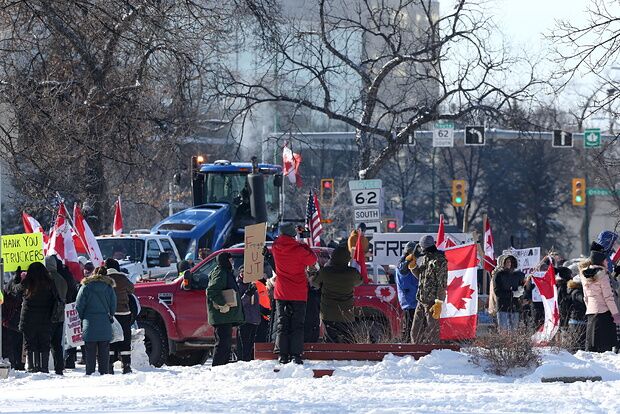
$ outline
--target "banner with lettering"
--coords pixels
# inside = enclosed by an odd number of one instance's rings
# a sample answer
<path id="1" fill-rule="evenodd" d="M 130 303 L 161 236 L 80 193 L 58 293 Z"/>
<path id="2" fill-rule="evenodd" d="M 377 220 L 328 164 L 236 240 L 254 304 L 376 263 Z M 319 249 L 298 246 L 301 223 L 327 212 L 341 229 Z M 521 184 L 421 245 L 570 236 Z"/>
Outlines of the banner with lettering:
<path id="1" fill-rule="evenodd" d="M 43 237 L 42 233 L 37 232 L 35 233 L 28 233 L 9 235 L 4 235 L 1 237 L 2 245 L 2 256 L 4 264 L 4 271 L 9 272 L 16 271 L 19 266 L 22 270 L 26 271 L 29 265 L 35 262 L 44 263 L 43 246 Z"/>
<path id="2" fill-rule="evenodd" d="M 82 336 L 82 332 L 81 321 L 78 314 L 76 307 L 76 303 L 70 303 L 65 305 L 65 319 L 64 323 L 65 343 L 65 349 L 73 348 L 84 345 L 84 342 Z"/>

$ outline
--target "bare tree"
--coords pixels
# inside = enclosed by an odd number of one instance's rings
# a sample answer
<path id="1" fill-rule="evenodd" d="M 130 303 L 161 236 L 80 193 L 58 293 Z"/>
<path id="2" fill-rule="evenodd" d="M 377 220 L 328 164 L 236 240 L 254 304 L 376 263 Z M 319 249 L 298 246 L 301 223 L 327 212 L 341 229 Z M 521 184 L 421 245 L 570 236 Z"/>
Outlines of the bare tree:
<path id="1" fill-rule="evenodd" d="M 1 1 L 0 20 L 4 30 L 0 43 L 0 102 L 7 115 L 1 123 L 0 143 L 19 192 L 24 193 L 26 205 L 46 206 L 57 191 L 70 200 L 84 200 L 95 231 L 101 231 L 104 224 L 110 221 L 112 198 L 120 193 L 143 210 L 146 205 L 154 213 L 165 211 L 163 192 L 175 171 L 185 162 L 181 159 L 180 140 L 193 132 L 201 116 L 214 111 L 203 97 L 209 93 L 204 76 L 206 64 L 227 49 L 230 31 L 249 15 L 261 23 L 266 17 L 272 1 L 232 0 L 223 4 L 215 1 L 68 0 Z"/>
<path id="2" fill-rule="evenodd" d="M 337 0 L 317 0 L 312 8 L 306 7 L 301 15 L 291 13 L 260 57 L 252 73 L 243 73 L 222 65 L 213 72 L 213 84 L 217 87 L 219 96 L 227 101 L 231 120 L 245 116 L 262 104 L 287 103 L 293 108 L 302 108 L 346 125 L 355 131 L 360 176 L 373 179 L 388 161 L 392 159 L 414 130 L 435 119 L 458 119 L 475 110 L 492 113 L 501 109 L 510 99 L 523 96 L 535 82 L 532 67 L 524 61 L 508 56 L 503 46 L 494 41 L 494 34 L 498 32 L 475 1 L 460 0 L 443 15 L 439 15 L 438 2 L 429 0 L 363 0 L 356 2 Z M 506 72 L 525 67 L 526 79 L 509 88 Z M 377 149 L 372 144 L 376 138 L 381 144 Z"/>

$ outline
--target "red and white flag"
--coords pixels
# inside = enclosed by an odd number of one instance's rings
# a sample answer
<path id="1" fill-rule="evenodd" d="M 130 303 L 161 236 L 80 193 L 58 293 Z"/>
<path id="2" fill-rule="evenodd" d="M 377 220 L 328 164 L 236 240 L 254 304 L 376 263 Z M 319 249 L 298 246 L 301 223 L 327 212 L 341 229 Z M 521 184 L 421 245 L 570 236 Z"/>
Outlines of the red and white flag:
<path id="1" fill-rule="evenodd" d="M 450 237 L 445 234 L 444 221 L 444 217 L 441 213 L 437 236 L 436 237 L 436 243 L 437 249 L 442 250 L 453 247 L 457 245 Z"/>
<path id="2" fill-rule="evenodd" d="M 484 223 L 484 257 L 483 264 L 485 271 L 491 272 L 495 269 L 496 265 L 496 260 L 494 256 L 494 243 L 492 234 L 491 229 L 490 222 L 487 218 Z"/>
<path id="3" fill-rule="evenodd" d="M 612 258 L 612 262 L 616 264 L 617 264 L 620 259 L 620 248 L 617 249 L 619 250 L 617 250 Z"/>
<path id="4" fill-rule="evenodd" d="M 289 148 L 288 143 L 283 146 L 283 175 L 288 177 L 290 183 L 295 185 L 298 187 L 302 187 L 302 181 L 299 169 L 302 159 L 301 154 L 295 153 Z"/>
<path id="5" fill-rule="evenodd" d="M 50 237 L 47 253 L 47 255 L 56 255 L 69 269 L 75 280 L 80 281 L 84 277 L 79 264 L 77 252 L 74 243 L 72 233 L 72 228 L 69 222 L 69 215 L 64 203 L 61 203 L 52 233 Z"/>
<path id="6" fill-rule="evenodd" d="M 115 236 L 121 235 L 123 231 L 123 221 L 122 216 L 121 199 L 120 194 L 114 204 L 115 208 L 113 226 L 113 233 L 111 233 Z"/>
<path id="7" fill-rule="evenodd" d="M 306 219 L 306 224 L 310 232 L 311 237 L 310 237 L 308 245 L 313 246 L 320 246 L 320 237 L 323 231 L 321 221 L 321 217 L 320 208 L 317 196 L 311 191 L 310 191 L 307 204 Z"/>
<path id="8" fill-rule="evenodd" d="M 475 243 L 444 250 L 448 264 L 448 275 L 446 297 L 442 307 L 440 319 L 440 340 L 458 340 L 476 338 L 478 303 L 477 278 L 477 249 Z"/>
<path id="9" fill-rule="evenodd" d="M 367 268 L 365 260 L 365 254 L 364 249 L 362 243 L 363 232 L 360 230 L 358 230 L 358 235 L 356 243 L 354 256 L 351 261 L 351 265 L 359 271 L 362 277 L 365 284 L 369 283 Z"/>
<path id="10" fill-rule="evenodd" d="M 437 234 L 436 239 L 436 243 L 437 249 L 441 250 L 445 250 L 446 246 L 446 242 L 444 224 L 444 218 L 443 214 L 440 214 L 438 231 Z"/>
<path id="11" fill-rule="evenodd" d="M 538 344 L 545 345 L 551 340 L 559 329 L 560 317 L 558 305 L 558 293 L 556 285 L 556 278 L 554 266 L 549 258 L 549 267 L 542 277 L 534 274 L 532 279 L 540 293 L 545 313 L 545 318 L 544 323 L 532 337 L 533 341 Z"/>
<path id="12" fill-rule="evenodd" d="M 28 214 L 22 211 L 22 219 L 25 233 L 33 233 L 38 232 L 42 233 L 43 240 L 44 246 L 44 250 L 48 243 L 50 237 L 46 233 L 41 225 L 38 221 Z"/>
<path id="13" fill-rule="evenodd" d="M 88 254 L 92 263 L 97 267 L 103 265 L 103 257 L 95 237 L 84 217 L 78 204 L 74 203 L 73 220 L 76 232 L 84 250 L 82 252 L 76 245 L 76 248 L 79 252 Z"/>

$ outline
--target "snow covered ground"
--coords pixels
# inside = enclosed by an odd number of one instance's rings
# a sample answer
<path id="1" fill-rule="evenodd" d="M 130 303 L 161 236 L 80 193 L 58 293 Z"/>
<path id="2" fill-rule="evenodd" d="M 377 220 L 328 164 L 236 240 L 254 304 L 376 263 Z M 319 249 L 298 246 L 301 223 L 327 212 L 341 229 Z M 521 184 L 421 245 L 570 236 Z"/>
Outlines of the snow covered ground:
<path id="1" fill-rule="evenodd" d="M 544 352 L 542 367 L 514 377 L 499 377 L 487 374 L 480 368 L 471 364 L 465 354 L 445 350 L 435 352 L 419 361 L 391 356 L 378 363 L 354 362 L 307 362 L 305 366 L 285 365 L 279 373 L 272 372 L 276 362 L 267 361 L 241 362 L 213 369 L 209 366 L 148 368 L 138 369 L 131 375 L 85 376 L 82 365 L 62 377 L 46 374 L 12 373 L 8 379 L 0 381 L 0 412 L 140 412 L 279 413 L 499 413 L 620 413 L 620 355 L 609 353 L 599 355 L 582 352 L 576 354 Z M 571 384 L 539 382 L 541 377 L 575 375 L 600 375 L 604 381 Z M 334 376 L 314 379 L 311 368 L 335 368 Z"/>

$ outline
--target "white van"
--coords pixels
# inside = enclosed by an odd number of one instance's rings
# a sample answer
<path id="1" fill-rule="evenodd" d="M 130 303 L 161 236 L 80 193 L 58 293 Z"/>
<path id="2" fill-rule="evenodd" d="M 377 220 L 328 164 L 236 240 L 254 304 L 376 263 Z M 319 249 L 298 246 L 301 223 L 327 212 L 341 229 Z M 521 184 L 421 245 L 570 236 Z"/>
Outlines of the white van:
<path id="1" fill-rule="evenodd" d="M 110 257 L 119 261 L 120 266 L 128 271 L 130 280 L 134 283 L 139 279 L 155 279 L 177 274 L 177 264 L 180 259 L 176 246 L 170 237 L 166 235 L 147 233 L 131 233 L 117 236 L 111 235 L 104 235 L 96 237 L 104 259 Z"/>

